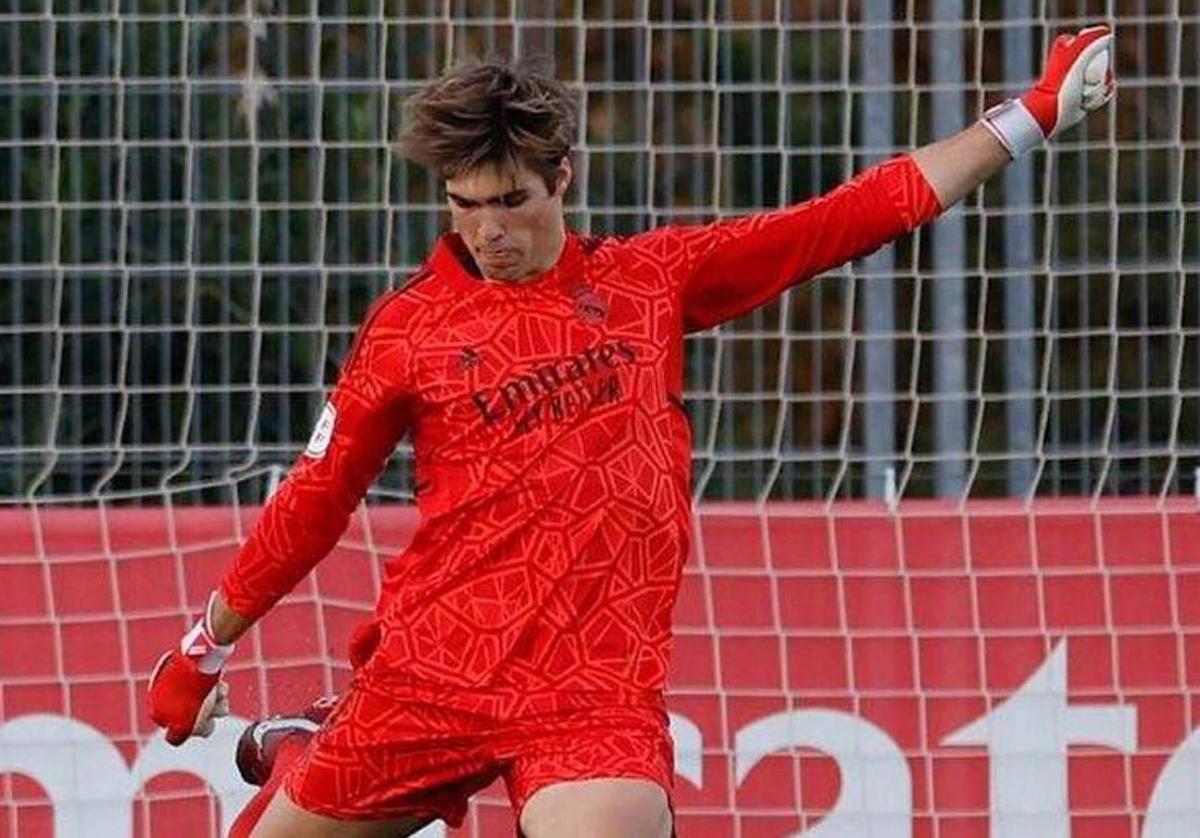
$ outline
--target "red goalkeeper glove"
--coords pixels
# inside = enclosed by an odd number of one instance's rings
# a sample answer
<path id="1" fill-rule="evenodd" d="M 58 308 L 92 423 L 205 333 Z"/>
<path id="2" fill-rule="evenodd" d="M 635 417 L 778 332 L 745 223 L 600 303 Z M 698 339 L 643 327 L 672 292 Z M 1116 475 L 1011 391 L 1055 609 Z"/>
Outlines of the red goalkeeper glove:
<path id="1" fill-rule="evenodd" d="M 227 685 L 221 678 L 222 667 L 234 648 L 233 644 L 222 645 L 216 642 L 211 627 L 213 600 L 211 596 L 204 616 L 181 640 L 179 646 L 164 653 L 157 663 L 150 677 L 148 692 L 151 719 L 166 731 L 166 740 L 173 745 L 180 745 L 192 735 L 207 736 L 213 732 L 217 718 L 228 715 Z"/>
<path id="2" fill-rule="evenodd" d="M 1037 84 L 1018 99 L 1011 99 L 990 109 L 984 114 L 983 123 L 997 138 L 1014 159 L 1082 120 L 1086 114 L 1103 106 L 1116 91 L 1111 54 L 1113 35 L 1107 25 L 1087 27 L 1074 35 L 1060 34 L 1052 43 L 1043 75 Z"/>

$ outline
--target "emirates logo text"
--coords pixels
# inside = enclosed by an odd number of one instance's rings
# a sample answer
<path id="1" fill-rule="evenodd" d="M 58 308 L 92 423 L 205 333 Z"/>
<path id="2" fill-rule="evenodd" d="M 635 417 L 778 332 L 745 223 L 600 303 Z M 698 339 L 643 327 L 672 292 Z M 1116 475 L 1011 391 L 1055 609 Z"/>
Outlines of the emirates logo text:
<path id="1" fill-rule="evenodd" d="M 471 397 L 486 425 L 493 426 L 506 420 L 515 420 L 518 433 L 525 433 L 542 424 L 560 422 L 583 413 L 597 406 L 619 401 L 624 393 L 618 370 L 636 361 L 636 350 L 625 340 L 614 340 L 586 349 L 580 353 L 559 359 L 510 378 L 494 388 L 487 388 L 474 392 Z"/>

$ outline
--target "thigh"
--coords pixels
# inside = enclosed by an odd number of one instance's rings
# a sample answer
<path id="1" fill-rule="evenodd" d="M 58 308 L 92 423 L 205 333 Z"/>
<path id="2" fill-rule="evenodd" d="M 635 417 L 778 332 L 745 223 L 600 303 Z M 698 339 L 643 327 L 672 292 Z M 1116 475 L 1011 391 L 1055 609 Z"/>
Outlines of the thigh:
<path id="1" fill-rule="evenodd" d="M 649 780 L 630 778 L 593 778 L 552 784 L 541 788 L 532 794 L 521 811 L 519 826 L 526 838 L 658 838 L 669 838 L 672 834 L 672 815 L 666 792 L 659 784 Z"/>
<path id="2" fill-rule="evenodd" d="M 474 715 L 417 700 L 408 700 L 367 687 L 355 686 L 343 698 L 283 780 L 282 787 L 294 808 L 338 823 L 442 819 L 454 827 L 462 823 L 470 795 L 492 782 L 502 769 L 488 748 L 488 731 Z"/>
<path id="3" fill-rule="evenodd" d="M 608 707 L 539 716 L 515 729 L 511 760 L 503 776 L 523 830 L 527 836 L 555 836 L 577 822 L 582 829 L 581 835 L 647 838 L 670 834 L 671 810 L 670 793 L 674 777 L 673 752 L 665 713 L 652 708 Z"/>
<path id="4" fill-rule="evenodd" d="M 294 803 L 281 791 L 276 793 L 251 834 L 251 838 L 336 838 L 401 838 L 412 835 L 429 823 L 431 819 L 410 817 L 363 821 L 350 821 L 340 820 L 309 812 Z"/>

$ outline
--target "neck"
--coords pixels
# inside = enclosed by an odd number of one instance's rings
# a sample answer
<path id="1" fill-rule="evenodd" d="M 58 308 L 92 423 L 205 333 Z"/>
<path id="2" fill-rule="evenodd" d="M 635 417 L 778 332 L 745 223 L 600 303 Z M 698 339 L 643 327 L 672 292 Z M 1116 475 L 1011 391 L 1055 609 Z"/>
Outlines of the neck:
<path id="1" fill-rule="evenodd" d="M 546 251 L 542 259 L 538 260 L 532 267 L 532 272 L 522 279 L 543 273 L 551 269 L 559 260 L 565 246 L 566 236 L 565 225 L 561 219 L 548 235 Z"/>

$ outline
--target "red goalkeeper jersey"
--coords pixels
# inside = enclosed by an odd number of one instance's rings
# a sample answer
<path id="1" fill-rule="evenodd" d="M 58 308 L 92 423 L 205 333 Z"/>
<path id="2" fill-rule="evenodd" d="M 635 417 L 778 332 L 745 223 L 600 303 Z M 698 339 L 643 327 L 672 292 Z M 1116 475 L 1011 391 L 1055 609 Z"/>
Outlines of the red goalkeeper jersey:
<path id="1" fill-rule="evenodd" d="M 444 236 L 425 265 L 405 286 L 378 301 L 363 324 L 308 448 L 272 498 L 220 586 L 229 607 L 247 617 L 260 617 L 334 546 L 358 503 L 404 433 L 412 433 L 420 525 L 408 550 L 390 561 L 376 611 L 382 639 L 366 673 L 383 682 L 520 690 L 524 693 L 662 691 L 668 670 L 672 608 L 689 543 L 691 440 L 682 398 L 683 335 L 746 313 L 794 284 L 884 244 L 937 215 L 937 197 L 910 157 L 903 156 L 869 170 L 827 195 L 793 207 L 700 226 L 662 228 L 627 238 L 585 238 L 571 233 L 554 268 L 519 284 L 482 280 L 457 236 Z"/>

